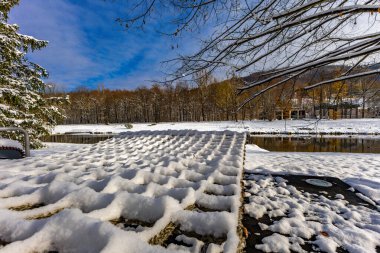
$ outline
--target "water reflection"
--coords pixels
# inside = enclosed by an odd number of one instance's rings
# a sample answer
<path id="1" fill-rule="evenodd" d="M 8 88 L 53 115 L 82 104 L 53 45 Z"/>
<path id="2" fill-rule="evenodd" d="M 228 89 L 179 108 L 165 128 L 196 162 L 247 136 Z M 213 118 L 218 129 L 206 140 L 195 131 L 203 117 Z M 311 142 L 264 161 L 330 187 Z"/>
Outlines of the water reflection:
<path id="1" fill-rule="evenodd" d="M 51 135 L 49 136 L 45 136 L 43 139 L 44 142 L 51 142 L 66 143 L 87 144 L 93 144 L 113 137 L 116 135 Z"/>
<path id="2" fill-rule="evenodd" d="M 292 137 L 284 136 L 280 137 L 254 136 L 250 135 L 248 142 L 252 144 L 255 144 L 267 150 L 271 151 L 294 152 L 339 152 L 362 153 L 380 153 L 380 138 L 375 139 L 353 138 L 308 137 L 298 137 L 290 136 Z"/>

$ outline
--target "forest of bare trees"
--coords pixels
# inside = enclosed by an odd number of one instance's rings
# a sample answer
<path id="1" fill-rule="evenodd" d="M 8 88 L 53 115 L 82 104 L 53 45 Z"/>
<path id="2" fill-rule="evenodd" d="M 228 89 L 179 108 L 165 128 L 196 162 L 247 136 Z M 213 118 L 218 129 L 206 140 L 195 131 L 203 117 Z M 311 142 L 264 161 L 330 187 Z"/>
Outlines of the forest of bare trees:
<path id="1" fill-rule="evenodd" d="M 66 116 L 65 123 L 110 123 L 133 122 L 157 122 L 200 121 L 233 120 L 238 117 L 235 113 L 237 104 L 237 97 L 235 93 L 236 85 L 232 79 L 218 84 L 207 84 L 196 86 L 190 85 L 186 83 L 179 83 L 175 85 L 154 85 L 151 87 L 141 87 L 134 90 L 113 90 L 105 89 L 100 87 L 96 90 L 89 90 L 85 88 L 79 88 L 75 91 L 69 93 L 70 98 L 70 102 L 65 109 Z M 248 110 L 242 110 L 239 114 L 239 119 Z"/>
<path id="2" fill-rule="evenodd" d="M 239 105 L 252 93 L 237 94 L 236 90 L 243 82 L 257 80 L 259 73 L 251 75 L 242 79 L 238 78 L 232 78 L 218 83 L 212 76 L 202 76 L 197 83 L 179 82 L 175 84 L 154 85 L 150 87 L 141 87 L 134 90 L 110 90 L 101 86 L 96 90 L 90 90 L 84 87 L 80 87 L 69 93 L 70 102 L 65 108 L 66 119 L 62 123 L 70 124 L 103 123 L 151 122 L 213 121 L 265 119 L 271 120 L 276 118 L 276 111 L 290 111 L 295 108 L 301 108 L 307 111 L 310 118 L 325 117 L 320 108 L 351 110 L 359 108 L 376 107 L 380 104 L 380 81 L 376 78 L 362 78 L 344 82 L 336 82 L 331 85 L 307 91 L 303 89 L 312 80 L 317 81 L 322 77 L 335 77 L 343 70 L 339 68 L 330 68 L 305 74 L 295 81 L 289 81 L 282 86 L 268 91 L 249 103 L 238 111 Z M 356 115 L 349 111 L 349 117 L 366 117 L 367 115 Z M 257 92 L 258 88 L 251 91 L 253 93 Z"/>

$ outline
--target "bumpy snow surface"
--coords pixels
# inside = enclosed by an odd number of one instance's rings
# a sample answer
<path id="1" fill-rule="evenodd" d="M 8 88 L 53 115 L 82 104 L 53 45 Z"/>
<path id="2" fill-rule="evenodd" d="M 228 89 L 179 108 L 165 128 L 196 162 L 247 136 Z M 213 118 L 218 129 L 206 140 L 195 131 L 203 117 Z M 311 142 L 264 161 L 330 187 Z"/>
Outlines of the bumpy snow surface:
<path id="1" fill-rule="evenodd" d="M 255 245 L 255 248 L 266 252 L 281 252 L 285 253 L 296 252 L 307 252 L 300 247 L 308 242 L 317 247 L 324 252 L 333 253 L 339 248 L 351 253 L 376 253 L 376 247 L 380 245 L 380 213 L 377 211 L 364 206 L 350 205 L 341 194 L 328 198 L 322 194 L 313 194 L 306 192 L 300 191 L 291 185 L 287 184 L 287 180 L 280 177 L 273 177 L 270 175 L 256 175 L 252 174 L 248 176 L 244 182 L 246 189 L 245 196 L 249 199 L 248 203 L 244 205 L 245 212 L 254 218 L 260 220 L 265 215 L 274 220 L 271 224 L 267 224 L 259 223 L 262 230 L 270 230 L 272 234 L 264 238 L 261 244 Z"/>
<path id="2" fill-rule="evenodd" d="M 270 174 L 289 174 L 308 175 L 327 176 L 339 178 L 364 194 L 380 205 L 380 154 L 359 154 L 337 153 L 319 153 L 285 152 L 264 152 L 251 145 L 246 145 L 246 170 L 250 172 Z"/>
<path id="3" fill-rule="evenodd" d="M 159 132 L 139 132 L 126 135 L 84 147 L 72 153 L 60 153 L 14 161 L 4 160 L 0 162 L 0 242 L 1 252 L 42 252 L 51 250 L 61 252 L 178 252 L 185 251 L 198 252 L 205 250 L 209 252 L 236 252 L 239 245 L 239 237 L 237 232 L 241 190 L 240 185 L 242 174 L 245 134 L 230 132 L 163 131 Z M 173 230 L 182 233 L 174 239 L 179 243 L 163 243 Z"/>
<path id="4" fill-rule="evenodd" d="M 307 243 L 311 244 L 324 252 L 343 252 L 358 253 L 366 252 L 373 253 L 378 252 L 380 245 L 380 176 L 379 172 L 380 158 L 378 154 L 312 153 L 280 152 L 266 152 L 254 145 L 246 145 L 245 171 L 248 175 L 244 181 L 246 202 L 244 206 L 245 213 L 258 221 L 271 219 L 271 224 L 258 223 L 262 230 L 269 234 L 254 248 L 267 252 L 306 252 L 300 247 Z M 354 194 L 373 208 L 350 204 L 343 195 L 339 194 L 328 196 L 321 190 L 319 194 L 311 193 L 298 189 L 283 178 L 290 175 L 308 175 L 337 177 L 352 186 L 349 190 L 353 192 L 358 191 Z M 275 174 L 284 176 L 271 176 Z"/>

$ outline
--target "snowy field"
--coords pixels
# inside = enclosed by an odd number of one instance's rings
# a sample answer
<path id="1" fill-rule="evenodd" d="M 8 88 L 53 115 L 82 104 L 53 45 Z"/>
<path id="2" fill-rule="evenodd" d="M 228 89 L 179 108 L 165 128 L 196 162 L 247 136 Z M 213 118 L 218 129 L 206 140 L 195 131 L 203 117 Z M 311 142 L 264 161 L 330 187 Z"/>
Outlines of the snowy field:
<path id="1" fill-rule="evenodd" d="M 268 234 L 254 248 L 267 252 L 310 252 L 311 250 L 306 251 L 301 247 L 307 244 L 311 245 L 312 252 L 322 251 L 327 252 L 376 253 L 380 244 L 380 212 L 364 205 L 351 205 L 345 198 L 344 194 L 334 194 L 330 196 L 321 192 L 313 193 L 301 190 L 288 183 L 287 179 L 277 176 L 252 174 L 245 177 L 245 196 L 248 200 L 244 206 L 245 212 L 259 221 L 260 229 Z"/>
<path id="2" fill-rule="evenodd" d="M 53 131 L 53 134 L 76 133 L 119 133 L 129 131 L 133 131 L 150 130 L 154 131 L 159 130 L 186 130 L 186 129 L 202 131 L 221 131 L 228 130 L 240 132 L 249 132 L 265 134 L 317 134 L 360 134 L 364 135 L 371 134 L 380 134 L 380 119 L 344 119 L 340 120 L 306 120 L 268 121 L 258 121 L 220 122 L 192 122 L 170 123 L 146 124 L 141 123 L 133 124 L 133 129 L 128 129 L 122 124 L 98 125 L 57 125 Z"/>
<path id="3" fill-rule="evenodd" d="M 285 152 L 266 152 L 253 145 L 247 145 L 246 152 L 246 170 L 251 172 L 273 174 L 290 174 L 311 175 L 337 177 L 369 196 L 380 204 L 380 154 L 365 154 L 343 153 L 319 153 Z"/>
<path id="4" fill-rule="evenodd" d="M 20 160 L 0 160 L 0 242 L 1 252 L 46 252 L 50 251 L 69 252 L 183 252 L 236 252 L 239 246 L 240 238 L 237 230 L 238 226 L 241 190 L 240 185 L 243 168 L 244 145 L 247 135 L 231 132 L 161 131 L 163 132 L 140 132 L 109 140 L 92 145 L 53 145 L 44 150 L 33 152 L 33 157 Z M 162 247 L 167 240 L 167 235 L 174 231 L 182 233 L 175 238 L 176 243 L 171 242 Z"/>
<path id="5" fill-rule="evenodd" d="M 246 177 L 244 181 L 246 189 L 245 196 L 250 200 L 244 206 L 245 212 L 255 219 L 259 219 L 266 216 L 277 220 L 270 225 L 259 223 L 262 230 L 267 230 L 273 233 L 262 240 L 261 244 L 256 245 L 256 248 L 267 252 L 303 252 L 301 246 L 308 240 L 325 252 L 336 252 L 337 248 L 343 248 L 349 252 L 378 252 L 380 245 L 380 155 L 366 154 L 320 153 L 305 153 L 267 152 L 254 145 L 247 145 L 245 169 L 246 173 L 258 173 L 262 175 L 252 174 Z M 377 207 L 377 211 L 363 206 L 350 205 L 340 193 L 328 198 L 323 194 L 312 194 L 298 190 L 280 176 L 272 176 L 272 174 L 286 175 L 290 174 L 311 175 L 338 177 L 356 189 L 365 194 L 355 193 L 363 200 Z"/>
<path id="6" fill-rule="evenodd" d="M 343 248 L 352 253 L 363 252 L 376 253 L 380 246 L 380 154 L 268 152 L 255 145 L 245 145 L 245 173 L 259 173 L 263 175 L 251 174 L 242 178 L 244 153 L 245 133 L 225 131 L 206 132 L 173 130 L 132 132 L 95 144 L 73 144 L 47 143 L 46 149 L 32 150 L 32 157 L 20 160 L 0 160 L 0 252 L 46 252 L 50 250 L 65 252 L 235 252 L 245 245 L 241 243 L 242 236 L 259 231 L 239 231 L 239 208 L 243 206 L 246 214 L 259 221 L 260 228 L 267 235 L 254 248 L 267 252 L 306 252 L 303 248 L 307 243 L 329 253 Z M 311 194 L 298 189 L 283 179 L 289 174 L 312 175 L 338 177 L 364 194 L 356 193 L 359 198 L 374 208 L 350 205 L 340 193 L 330 197 L 323 194 Z M 241 180 L 244 185 L 244 203 L 241 202 Z M 269 218 L 271 223 L 260 222 Z M 278 173 L 285 176 L 271 176 Z"/>

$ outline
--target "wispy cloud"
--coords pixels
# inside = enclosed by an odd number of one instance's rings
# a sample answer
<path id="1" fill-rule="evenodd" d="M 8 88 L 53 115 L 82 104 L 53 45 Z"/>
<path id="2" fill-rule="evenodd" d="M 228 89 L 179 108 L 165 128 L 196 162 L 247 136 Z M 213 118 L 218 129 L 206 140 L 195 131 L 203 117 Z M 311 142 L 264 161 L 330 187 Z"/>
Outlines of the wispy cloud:
<path id="1" fill-rule="evenodd" d="M 49 44 L 47 48 L 29 55 L 32 60 L 47 68 L 50 73 L 49 81 L 54 82 L 70 90 L 78 86 L 86 86 L 92 88 L 104 83 L 106 87 L 115 88 L 134 88 L 140 85 L 149 84 L 147 80 L 159 79 L 163 76 L 160 62 L 173 57 L 179 52 L 171 49 L 172 40 L 164 36 L 159 36 L 155 31 L 126 31 L 115 22 L 116 18 L 123 14 L 123 7 L 121 2 L 113 2 L 90 0 L 79 1 L 45 0 L 21 0 L 21 4 L 11 12 L 10 22 L 19 24 L 22 32 L 40 39 L 48 40 Z M 183 53 L 193 51 L 197 44 L 195 39 L 185 38 L 180 49 Z"/>

